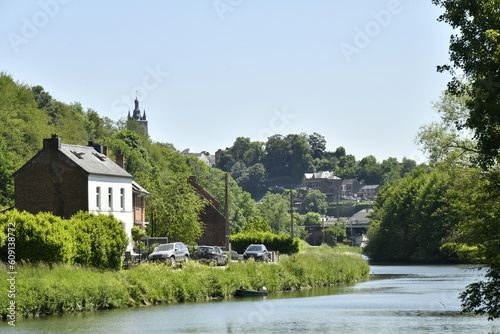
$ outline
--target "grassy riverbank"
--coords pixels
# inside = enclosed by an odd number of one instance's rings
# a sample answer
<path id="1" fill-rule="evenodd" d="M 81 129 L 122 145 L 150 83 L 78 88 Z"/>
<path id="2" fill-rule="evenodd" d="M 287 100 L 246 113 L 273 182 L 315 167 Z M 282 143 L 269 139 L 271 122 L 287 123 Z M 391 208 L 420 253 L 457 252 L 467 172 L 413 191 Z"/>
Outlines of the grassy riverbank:
<path id="1" fill-rule="evenodd" d="M 115 271 L 100 271 L 95 269 L 65 265 L 43 265 L 25 264 L 17 266 L 14 286 L 8 279 L 7 268 L 1 264 L 0 273 L 3 277 L 0 281 L 0 314 L 4 320 L 9 313 L 10 302 L 15 301 L 15 317 L 26 317 L 125 307 L 129 307 L 187 301 L 198 301 L 216 298 L 231 298 L 237 288 L 257 289 L 265 285 L 269 292 L 315 287 L 352 282 L 366 278 L 369 273 L 368 264 L 359 255 L 351 253 L 321 253 L 305 252 L 292 256 L 282 256 L 278 264 L 248 262 L 244 263 L 231 263 L 224 268 L 214 268 L 191 261 L 187 266 L 173 268 L 160 264 L 145 264 L 127 270 Z M 14 288 L 14 298 L 7 293 Z"/>

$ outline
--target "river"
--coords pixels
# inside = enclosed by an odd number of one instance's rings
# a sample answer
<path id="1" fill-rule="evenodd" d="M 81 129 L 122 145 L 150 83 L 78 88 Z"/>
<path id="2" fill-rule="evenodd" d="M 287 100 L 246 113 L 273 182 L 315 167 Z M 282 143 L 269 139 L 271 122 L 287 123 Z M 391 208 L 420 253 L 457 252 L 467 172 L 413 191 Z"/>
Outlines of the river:
<path id="1" fill-rule="evenodd" d="M 297 292 L 271 294 L 266 298 L 176 304 L 85 313 L 73 315 L 53 316 L 36 319 L 17 320 L 15 329 L 3 322 L 0 326 L 0 332 L 31 333 L 124 333 L 128 334 L 147 333 L 351 333 L 393 333 L 397 334 L 442 333 L 478 334 L 500 333 L 500 320 L 490 321 L 485 317 L 461 314 L 458 296 L 466 285 L 482 278 L 485 272 L 469 266 L 371 266 L 372 274 L 369 281 L 343 287 L 314 289 Z"/>

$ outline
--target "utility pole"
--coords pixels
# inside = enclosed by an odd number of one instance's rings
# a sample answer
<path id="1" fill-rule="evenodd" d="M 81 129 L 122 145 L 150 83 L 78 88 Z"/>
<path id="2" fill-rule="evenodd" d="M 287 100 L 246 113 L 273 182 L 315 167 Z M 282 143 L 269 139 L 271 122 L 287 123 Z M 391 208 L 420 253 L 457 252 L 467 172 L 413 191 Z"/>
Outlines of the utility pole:
<path id="1" fill-rule="evenodd" d="M 228 185 L 228 174 L 226 171 L 225 176 L 225 207 L 224 212 L 225 218 L 226 238 L 226 249 L 231 253 L 230 234 L 229 212 L 229 206 Z M 230 258 L 231 254 L 228 254 Z"/>
<path id="2" fill-rule="evenodd" d="M 291 188 L 290 190 L 290 203 L 291 221 L 291 233 L 292 241 L 294 238 L 294 230 L 293 213 L 293 193 Z"/>

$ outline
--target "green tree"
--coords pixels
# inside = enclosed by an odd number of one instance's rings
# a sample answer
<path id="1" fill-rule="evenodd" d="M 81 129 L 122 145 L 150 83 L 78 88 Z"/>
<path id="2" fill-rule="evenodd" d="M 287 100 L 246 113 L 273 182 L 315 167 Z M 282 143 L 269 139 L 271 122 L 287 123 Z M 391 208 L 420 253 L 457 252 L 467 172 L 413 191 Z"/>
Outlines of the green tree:
<path id="1" fill-rule="evenodd" d="M 359 180 L 364 182 L 366 184 L 372 185 L 381 183 L 381 168 L 376 159 L 374 155 L 370 155 L 360 160 L 359 165 Z"/>
<path id="2" fill-rule="evenodd" d="M 312 189 L 307 192 L 304 198 L 302 205 L 302 212 L 315 212 L 319 214 L 325 214 L 328 208 L 328 204 L 326 198 L 327 195 L 316 189 Z"/>
<path id="3" fill-rule="evenodd" d="M 308 141 L 310 148 L 312 157 L 315 159 L 319 159 L 323 158 L 326 148 L 326 142 L 325 137 L 315 132 L 313 134 L 308 136 Z"/>
<path id="4" fill-rule="evenodd" d="M 365 249 L 366 254 L 372 259 L 378 261 L 393 261 L 438 262 L 451 260 L 450 255 L 442 252 L 441 247 L 457 222 L 449 215 L 451 209 L 447 194 L 451 184 L 448 172 L 439 170 L 429 172 L 423 168 L 402 178 L 385 185 L 376 200 L 371 224 L 368 233 L 369 242 Z"/>
<path id="5" fill-rule="evenodd" d="M 321 225 L 322 221 L 321 220 L 321 216 L 319 213 L 315 212 L 309 212 L 307 213 L 306 213 L 303 219 L 303 224 L 306 225 Z"/>
<path id="6" fill-rule="evenodd" d="M 150 223 L 147 228 L 147 232 L 150 236 L 167 237 L 172 241 L 179 241 L 189 244 L 194 244 L 201 236 L 204 228 L 203 223 L 199 220 L 199 215 L 203 209 L 206 203 L 194 191 L 191 185 L 188 184 L 188 179 L 182 175 L 178 175 L 171 173 L 167 173 L 168 175 L 159 175 L 154 179 L 155 185 L 149 184 L 151 193 L 147 202 L 147 218 Z"/>
<path id="7" fill-rule="evenodd" d="M 498 112 L 500 108 L 500 74 L 497 70 L 500 66 L 500 15 L 498 9 L 498 1 L 493 0 L 470 1 L 466 0 L 432 0 L 433 4 L 444 8 L 445 12 L 438 19 L 448 24 L 456 31 L 451 37 L 449 46 L 450 64 L 438 67 L 439 72 L 447 71 L 451 73 L 452 78 L 448 85 L 448 90 L 451 94 L 461 97 L 468 97 L 466 101 L 467 112 L 461 120 L 456 125 L 458 129 L 466 127 L 472 130 L 477 141 L 477 145 L 480 155 L 478 162 L 485 167 L 490 166 L 500 161 L 499 151 L 500 147 L 500 116 Z"/>
<path id="8" fill-rule="evenodd" d="M 278 234 L 283 233 L 290 233 L 291 231 L 290 223 L 291 217 L 289 212 L 290 208 L 290 204 L 288 198 L 280 194 L 273 194 L 268 192 L 262 199 L 260 204 L 257 206 L 261 216 L 269 222 L 273 232 Z"/>

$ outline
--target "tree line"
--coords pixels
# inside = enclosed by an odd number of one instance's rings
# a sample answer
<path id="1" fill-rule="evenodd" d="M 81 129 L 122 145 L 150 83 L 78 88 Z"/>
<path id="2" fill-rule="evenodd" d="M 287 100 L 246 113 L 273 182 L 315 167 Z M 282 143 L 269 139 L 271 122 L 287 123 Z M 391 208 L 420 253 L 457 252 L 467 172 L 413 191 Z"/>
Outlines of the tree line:
<path id="1" fill-rule="evenodd" d="M 232 146 L 221 152 L 217 162 L 216 167 L 231 174 L 242 188 L 252 194 L 253 199 L 259 199 L 268 191 L 269 187 L 278 185 L 287 188 L 294 188 L 300 185 L 304 173 L 310 173 L 320 171 L 332 171 L 337 176 L 343 179 L 356 179 L 367 184 L 383 184 L 392 180 L 398 179 L 417 168 L 417 164 L 415 160 L 405 158 L 400 162 L 395 158 L 391 157 L 380 162 L 372 155 L 367 156 L 358 161 L 354 155 L 347 154 L 345 148 L 340 146 L 333 152 L 325 150 L 327 143 L 324 137 L 317 133 L 310 134 L 303 133 L 285 135 L 277 134 L 269 137 L 266 142 L 253 141 L 245 137 L 237 137 Z"/>

